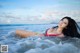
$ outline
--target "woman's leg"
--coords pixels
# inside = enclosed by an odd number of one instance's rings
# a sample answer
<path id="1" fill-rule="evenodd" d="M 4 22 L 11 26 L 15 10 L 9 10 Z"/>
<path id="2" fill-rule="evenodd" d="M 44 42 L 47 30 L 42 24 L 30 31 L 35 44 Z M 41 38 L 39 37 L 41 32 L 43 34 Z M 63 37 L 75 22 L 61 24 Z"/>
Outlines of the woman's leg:
<path id="1" fill-rule="evenodd" d="M 35 35 L 40 35 L 38 33 L 30 31 L 18 30 L 16 30 L 16 35 L 20 36 L 20 37 L 24 38 Z"/>

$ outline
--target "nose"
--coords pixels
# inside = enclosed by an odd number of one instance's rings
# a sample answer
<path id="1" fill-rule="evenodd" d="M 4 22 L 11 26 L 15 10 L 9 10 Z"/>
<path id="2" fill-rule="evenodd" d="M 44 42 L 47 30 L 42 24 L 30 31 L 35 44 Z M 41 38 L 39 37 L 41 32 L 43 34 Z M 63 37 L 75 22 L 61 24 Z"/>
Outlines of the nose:
<path id="1" fill-rule="evenodd" d="M 62 20 L 60 23 L 61 24 L 63 24 Z"/>

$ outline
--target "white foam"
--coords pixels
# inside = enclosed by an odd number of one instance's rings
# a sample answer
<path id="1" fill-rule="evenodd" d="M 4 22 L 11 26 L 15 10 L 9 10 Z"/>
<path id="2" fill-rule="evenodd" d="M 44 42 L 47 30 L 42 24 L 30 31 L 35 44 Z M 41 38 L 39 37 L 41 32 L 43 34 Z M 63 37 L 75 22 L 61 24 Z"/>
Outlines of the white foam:
<path id="1" fill-rule="evenodd" d="M 78 48 L 77 48 L 71 44 L 67 44 L 69 43 L 61 45 L 56 45 L 49 48 L 46 48 L 44 51 L 44 52 L 49 53 L 77 53 L 78 52 Z"/>
<path id="2" fill-rule="evenodd" d="M 27 53 L 43 53 L 43 50 L 39 48 L 34 48 L 36 49 L 29 49 L 31 50 L 24 52 Z"/>
<path id="3" fill-rule="evenodd" d="M 47 40 L 43 40 L 45 41 L 54 45 L 55 45 L 55 42 L 52 41 L 48 39 L 45 39 Z"/>
<path id="4" fill-rule="evenodd" d="M 7 43 L 10 47 L 9 46 L 10 52 L 11 53 L 20 53 L 17 51 L 21 51 L 22 50 L 23 52 L 23 48 L 26 49 L 23 53 L 80 53 L 79 49 L 80 49 L 80 48 L 77 47 L 74 45 L 75 43 L 72 44 L 72 43 L 65 41 L 65 43 L 61 43 L 63 42 L 61 41 L 60 40 L 57 44 L 56 41 L 48 39 L 48 38 L 34 37 L 23 38 L 16 41 L 17 40 L 11 39 L 14 37 L 12 36 L 9 38 L 5 39 L 5 36 L 4 38 L 3 36 L 4 40 L 0 42 L 0 43 L 5 44 L 1 42 L 3 42 Z M 16 43 L 12 44 L 14 43 L 11 44 L 11 41 L 14 42 Z M 55 40 L 58 40 L 58 39 L 61 40 L 59 38 L 57 39 L 55 37 Z M 76 40 L 75 37 L 74 40 Z M 8 41 L 9 39 L 10 41 Z M 16 38 L 15 37 L 15 39 L 16 39 Z M 52 39 L 53 39 L 53 38 L 52 37 Z M 77 38 L 77 40 L 78 40 L 78 39 Z M 69 41 L 70 41 L 70 40 L 69 39 Z"/>

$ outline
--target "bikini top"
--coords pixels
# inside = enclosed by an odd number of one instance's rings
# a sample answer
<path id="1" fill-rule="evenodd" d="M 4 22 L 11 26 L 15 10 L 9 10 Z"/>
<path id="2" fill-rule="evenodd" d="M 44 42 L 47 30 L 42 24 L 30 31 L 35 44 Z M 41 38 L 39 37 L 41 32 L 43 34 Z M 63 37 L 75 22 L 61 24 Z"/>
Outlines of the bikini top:
<path id="1" fill-rule="evenodd" d="M 62 34 L 48 34 L 47 31 L 50 29 L 47 29 L 45 34 L 45 36 L 57 36 Z"/>

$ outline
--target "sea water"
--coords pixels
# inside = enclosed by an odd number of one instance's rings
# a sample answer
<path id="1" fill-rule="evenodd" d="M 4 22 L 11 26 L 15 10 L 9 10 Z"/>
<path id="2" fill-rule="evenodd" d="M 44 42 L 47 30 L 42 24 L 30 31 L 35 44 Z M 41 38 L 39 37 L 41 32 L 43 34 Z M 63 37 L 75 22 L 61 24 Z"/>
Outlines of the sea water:
<path id="1" fill-rule="evenodd" d="M 45 33 L 46 29 L 50 28 L 54 26 L 57 26 L 57 24 L 18 24 L 14 25 L 12 24 L 10 25 L 0 25 L 0 45 L 8 45 L 8 53 L 80 53 L 80 39 L 78 38 L 71 38 L 67 37 L 63 38 L 53 37 L 48 37 L 42 36 L 44 37 L 40 36 L 34 36 L 34 35 L 30 37 L 25 38 L 21 38 L 16 36 L 15 31 L 19 29 L 20 30 L 25 30 L 29 31 L 27 30 L 40 33 Z"/>

